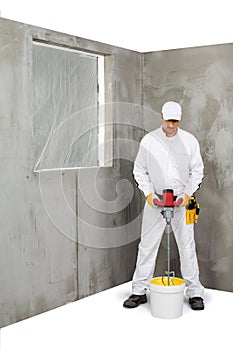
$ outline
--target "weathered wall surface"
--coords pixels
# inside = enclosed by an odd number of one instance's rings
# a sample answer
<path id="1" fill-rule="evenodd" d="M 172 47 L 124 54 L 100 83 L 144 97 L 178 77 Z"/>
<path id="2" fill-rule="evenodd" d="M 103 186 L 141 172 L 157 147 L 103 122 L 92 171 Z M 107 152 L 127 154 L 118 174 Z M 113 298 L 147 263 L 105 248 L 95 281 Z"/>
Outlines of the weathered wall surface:
<path id="1" fill-rule="evenodd" d="M 233 48 L 232 44 L 221 45 L 148 53 L 144 55 L 144 75 L 143 98 L 144 106 L 152 109 L 158 113 L 163 103 L 168 100 L 174 100 L 181 103 L 183 107 L 183 119 L 181 123 L 181 127 L 193 133 L 199 141 L 205 166 L 205 176 L 201 190 L 197 193 L 201 206 L 200 220 L 196 227 L 196 235 L 197 249 L 200 267 L 200 277 L 203 284 L 207 287 L 229 291 L 233 291 L 233 279 L 231 271 L 233 264 L 233 241 L 232 228 L 233 212 L 232 208 L 233 182 L 233 155 L 233 64 L 232 60 Z M 162 261 L 158 262 L 158 268 L 162 267 Z M 154 127 L 158 126 L 155 121 Z"/>
<path id="2" fill-rule="evenodd" d="M 119 208 L 119 203 L 108 212 L 109 203 L 116 197 L 116 186 L 120 192 L 124 192 L 125 183 L 116 185 L 124 177 L 132 183 L 131 160 L 137 147 L 133 145 L 131 158 L 126 154 L 126 162 L 115 159 L 113 168 L 102 169 L 96 174 L 95 169 L 63 171 L 50 171 L 46 173 L 34 174 L 33 170 L 35 163 L 35 146 L 33 138 L 33 64 L 32 39 L 98 53 L 106 55 L 107 102 L 118 101 L 130 103 L 139 103 L 141 99 L 141 83 L 140 74 L 141 54 L 103 44 L 7 20 L 0 19 L 0 79 L 1 83 L 0 98 L 0 129 L 1 175 L 0 180 L 1 222 L 0 267 L 0 327 L 7 325 L 93 293 L 116 285 L 130 279 L 134 268 L 139 227 L 136 223 L 136 229 L 130 237 L 125 224 L 134 217 L 136 209 L 140 214 L 140 201 L 129 201 L 126 194 L 124 205 Z M 115 122 L 118 117 L 118 106 L 108 107 L 111 111 L 109 119 Z M 121 155 L 120 146 L 118 142 L 113 147 L 118 159 Z M 99 191 L 90 191 L 90 196 L 86 197 L 92 183 Z M 81 182 L 86 190 L 82 197 L 79 187 Z M 106 201 L 102 208 L 103 212 L 99 211 L 102 196 Z M 126 126 L 124 130 L 127 140 L 129 136 L 133 139 Z M 97 235 L 99 227 L 104 227 L 104 233 L 100 232 L 102 239 Z M 124 124 L 128 117 L 126 113 L 120 117 Z M 113 126 L 113 137 L 117 138 L 117 127 Z M 109 237 L 108 232 L 115 227 L 119 228 Z M 120 238 L 116 244 L 115 239 L 120 232 Z M 137 112 L 137 118 L 141 121 L 141 114 Z M 78 217 L 86 219 L 79 223 Z M 93 232 L 95 241 L 90 241 Z M 112 134 L 111 127 L 107 133 Z"/>
<path id="3" fill-rule="evenodd" d="M 135 266 L 138 241 L 140 234 L 140 224 L 142 205 L 141 196 L 134 183 L 132 176 L 132 166 L 142 132 L 141 83 L 141 54 L 118 49 L 113 57 L 112 68 L 113 100 L 112 108 L 113 112 L 112 120 L 113 132 L 113 167 L 98 169 L 80 170 L 77 181 L 78 195 L 78 256 L 79 266 L 86 266 L 80 269 L 78 274 L 79 296 L 82 297 L 130 280 Z"/>
<path id="4" fill-rule="evenodd" d="M 1 206 L 0 283 L 0 327 L 58 306 L 75 299 L 77 294 L 76 269 L 77 271 L 76 260 L 77 253 L 76 244 L 68 239 L 58 231 L 45 210 L 40 193 L 39 178 L 33 171 L 35 161 L 33 143 L 32 82 L 31 70 L 32 66 L 31 54 L 32 50 L 32 43 L 29 26 L 0 19 L 0 80 L 1 84 L 0 97 L 0 132 L 1 172 L 0 181 L 1 193 L 0 197 Z M 71 206 L 75 208 L 76 198 L 74 174 L 69 173 L 63 175 L 64 189 Z M 45 184 L 50 202 L 54 207 L 58 202 L 58 195 L 53 189 L 56 179 L 56 174 L 46 174 L 46 180 Z M 67 220 L 64 214 L 63 219 L 65 224 L 74 235 L 76 234 L 76 220 Z M 59 214 L 60 208 L 58 204 L 56 209 Z"/>

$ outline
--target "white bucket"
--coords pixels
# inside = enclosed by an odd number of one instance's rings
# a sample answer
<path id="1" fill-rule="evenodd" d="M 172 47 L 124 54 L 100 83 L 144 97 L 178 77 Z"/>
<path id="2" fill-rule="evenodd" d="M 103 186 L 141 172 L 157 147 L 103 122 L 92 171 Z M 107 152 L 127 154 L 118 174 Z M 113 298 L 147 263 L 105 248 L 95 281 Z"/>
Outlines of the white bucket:
<path id="1" fill-rule="evenodd" d="M 182 278 L 172 277 L 174 284 L 168 285 L 168 281 L 167 277 L 164 277 L 162 282 L 162 277 L 154 277 L 150 282 L 150 296 L 151 310 L 151 314 L 155 317 L 166 319 L 177 318 L 181 316 L 183 312 L 184 291 L 185 287 L 185 282 Z"/>

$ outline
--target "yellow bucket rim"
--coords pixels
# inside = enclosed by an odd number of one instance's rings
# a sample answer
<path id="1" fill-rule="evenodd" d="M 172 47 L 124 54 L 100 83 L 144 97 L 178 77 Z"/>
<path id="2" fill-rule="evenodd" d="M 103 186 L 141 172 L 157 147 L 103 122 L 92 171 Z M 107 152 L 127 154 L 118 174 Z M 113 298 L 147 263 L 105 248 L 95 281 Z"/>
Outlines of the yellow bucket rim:
<path id="1" fill-rule="evenodd" d="M 171 280 L 173 281 L 168 285 L 168 277 L 164 277 L 162 280 L 162 277 L 155 277 L 157 278 L 153 278 L 150 282 L 150 283 L 161 286 L 175 286 L 181 285 L 185 283 L 185 282 L 182 278 L 174 277 L 170 277 L 170 281 Z"/>

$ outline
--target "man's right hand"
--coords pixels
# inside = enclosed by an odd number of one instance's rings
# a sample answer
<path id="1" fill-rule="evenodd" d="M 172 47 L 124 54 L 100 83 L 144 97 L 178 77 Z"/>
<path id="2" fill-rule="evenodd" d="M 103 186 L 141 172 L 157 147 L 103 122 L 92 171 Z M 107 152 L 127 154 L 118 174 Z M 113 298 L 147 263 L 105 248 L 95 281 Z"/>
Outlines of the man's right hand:
<path id="1" fill-rule="evenodd" d="M 154 199 L 158 199 L 159 201 L 159 197 L 156 195 L 152 193 L 150 193 L 146 198 L 148 203 L 151 207 L 156 208 L 157 206 L 158 205 L 154 204 Z"/>

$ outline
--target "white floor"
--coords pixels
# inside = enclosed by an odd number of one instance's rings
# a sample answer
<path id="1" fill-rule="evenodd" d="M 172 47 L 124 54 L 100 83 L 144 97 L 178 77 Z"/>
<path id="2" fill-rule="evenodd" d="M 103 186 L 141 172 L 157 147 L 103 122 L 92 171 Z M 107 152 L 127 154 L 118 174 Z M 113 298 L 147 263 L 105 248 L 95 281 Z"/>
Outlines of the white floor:
<path id="1" fill-rule="evenodd" d="M 183 313 L 180 318 L 172 319 L 161 319 L 153 317 L 150 312 L 150 302 L 133 309 L 125 309 L 121 305 L 131 292 L 131 283 L 127 283 L 83 299 L 1 329 L 1 350 L 40 350 L 52 349 L 56 350 L 83 349 L 104 350 L 127 349 L 139 350 L 154 349 L 172 349 L 177 350 L 188 349 L 202 349 L 206 347 L 213 349 L 220 349 L 227 346 L 228 350 L 233 348 L 233 329 L 232 325 L 233 309 L 233 293 L 206 289 L 205 298 L 205 311 L 195 311 L 191 310 L 185 299 Z"/>

